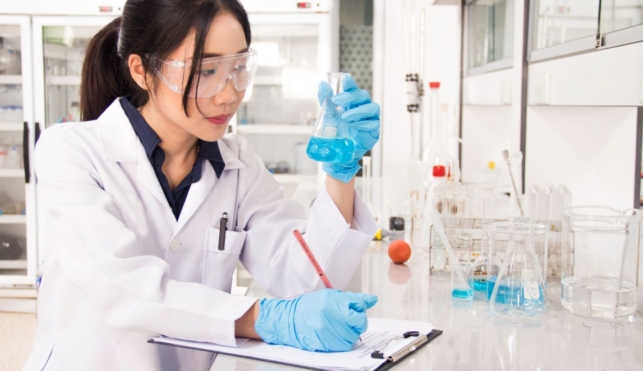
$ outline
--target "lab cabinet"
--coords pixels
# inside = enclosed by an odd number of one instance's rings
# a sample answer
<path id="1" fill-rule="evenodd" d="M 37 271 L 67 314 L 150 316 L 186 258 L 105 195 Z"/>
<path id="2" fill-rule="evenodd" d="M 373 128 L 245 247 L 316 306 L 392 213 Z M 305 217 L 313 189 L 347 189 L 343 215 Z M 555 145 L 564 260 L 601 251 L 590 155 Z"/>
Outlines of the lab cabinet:
<path id="1" fill-rule="evenodd" d="M 80 92 L 81 72 L 87 46 L 93 36 L 109 22 L 114 18 L 110 17 L 44 17 L 33 17 L 34 53 L 34 64 L 36 116 L 36 121 L 43 123 L 45 128 L 65 122 L 75 122 L 80 121 Z"/>
<path id="2" fill-rule="evenodd" d="M 31 165 L 29 158 L 32 152 L 35 129 L 33 118 L 32 66 L 30 18 L 26 16 L 0 16 L 0 287 L 19 285 L 29 285 L 35 283 L 37 273 L 35 191 Z"/>
<path id="3" fill-rule="evenodd" d="M 40 8 L 26 4 L 10 5 L 4 1 L 0 1 L 3 10 L 9 9 L 16 14 L 0 15 L 0 288 L 35 287 L 47 253 L 38 247 L 38 237 L 42 231 L 37 228 L 39 215 L 36 200 L 36 181 L 33 169 L 33 159 L 34 147 L 42 130 L 64 122 L 81 120 L 79 111 L 81 71 L 86 47 L 93 36 L 117 15 L 121 8 L 114 6 L 101 8 L 97 6 L 89 13 L 76 9 L 57 8 L 56 12 L 70 15 L 48 16 L 31 14 Z"/>
<path id="4" fill-rule="evenodd" d="M 246 138 L 257 154 L 261 157 L 269 171 L 275 174 L 277 181 L 284 187 L 287 197 L 291 196 L 298 184 L 302 182 L 316 182 L 319 175 L 319 165 L 307 157 L 305 150 L 318 113 L 317 86 L 338 63 L 338 42 L 335 38 L 340 30 L 335 9 L 331 1 L 315 2 L 316 9 L 301 7 L 292 1 L 279 1 L 274 9 L 268 10 L 253 2 L 243 1 L 249 16 L 252 32 L 252 46 L 259 54 L 257 73 L 253 82 L 246 92 L 245 96 L 231 125 L 231 130 Z"/>
<path id="5" fill-rule="evenodd" d="M 607 33 L 626 29 L 635 26 L 643 24 L 643 0 L 605 0 L 601 2 L 601 10 L 600 27 L 601 33 Z"/>
<path id="6" fill-rule="evenodd" d="M 466 51 L 465 49 L 467 75 L 471 75 L 511 67 L 514 44 L 513 40 L 514 30 L 514 0 L 475 0 L 467 3 L 465 7 L 465 37 Z"/>
<path id="7" fill-rule="evenodd" d="M 534 62 L 591 51 L 600 48 L 619 46 L 643 40 L 643 0 L 569 0 L 565 1 L 555 0 L 539 0 L 531 2 L 530 15 L 530 50 L 529 61 Z"/>

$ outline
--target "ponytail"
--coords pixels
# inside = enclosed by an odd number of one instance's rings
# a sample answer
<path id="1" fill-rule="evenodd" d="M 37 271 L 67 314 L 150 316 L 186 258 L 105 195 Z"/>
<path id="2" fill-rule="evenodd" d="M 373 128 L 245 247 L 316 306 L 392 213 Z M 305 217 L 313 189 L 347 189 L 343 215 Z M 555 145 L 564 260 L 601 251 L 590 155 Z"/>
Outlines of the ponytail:
<path id="1" fill-rule="evenodd" d="M 119 33 L 122 17 L 118 17 L 107 25 L 93 37 L 87 48 L 82 71 L 80 98 L 81 121 L 88 121 L 97 119 L 116 98 L 127 95 L 134 95 L 132 103 L 138 106 L 144 104 L 147 100 L 147 93 L 134 83 L 128 68 L 127 62 L 120 57 L 118 51 Z"/>

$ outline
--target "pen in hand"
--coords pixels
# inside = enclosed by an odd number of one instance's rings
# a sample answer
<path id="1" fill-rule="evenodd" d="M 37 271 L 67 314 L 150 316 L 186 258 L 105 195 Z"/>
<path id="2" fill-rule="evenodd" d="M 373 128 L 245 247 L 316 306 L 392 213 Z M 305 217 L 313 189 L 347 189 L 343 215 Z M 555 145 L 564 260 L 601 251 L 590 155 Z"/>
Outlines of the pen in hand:
<path id="1" fill-rule="evenodd" d="M 300 232 L 298 230 L 294 230 L 293 233 L 300 246 L 301 246 L 316 272 L 319 276 L 324 285 L 328 289 L 334 289 L 328 278 L 314 256 L 311 251 Z M 360 336 L 358 341 L 362 341 L 361 336 Z"/>

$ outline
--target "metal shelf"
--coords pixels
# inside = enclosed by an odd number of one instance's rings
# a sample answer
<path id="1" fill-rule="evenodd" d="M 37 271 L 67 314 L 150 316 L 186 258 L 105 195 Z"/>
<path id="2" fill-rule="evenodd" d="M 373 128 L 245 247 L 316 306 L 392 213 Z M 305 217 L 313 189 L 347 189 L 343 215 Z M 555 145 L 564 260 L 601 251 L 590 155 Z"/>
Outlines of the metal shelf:
<path id="1" fill-rule="evenodd" d="M 281 85 L 283 84 L 281 76 L 255 76 L 253 82 L 254 85 Z"/>
<path id="2" fill-rule="evenodd" d="M 24 124 L 22 123 L 8 122 L 0 122 L 0 131 L 18 131 L 22 132 L 24 128 Z"/>
<path id="3" fill-rule="evenodd" d="M 22 76 L 20 75 L 0 75 L 0 85 L 18 85 L 22 84 Z"/>
<path id="4" fill-rule="evenodd" d="M 0 168 L 0 178 L 3 177 L 18 177 L 22 178 L 25 176 L 24 169 L 4 169 Z"/>
<path id="5" fill-rule="evenodd" d="M 81 77 L 79 76 L 47 76 L 46 79 L 47 85 L 68 86 L 79 86 L 81 83 Z"/>
<path id="6" fill-rule="evenodd" d="M 269 134 L 302 135 L 311 135 L 313 131 L 313 127 L 308 125 L 292 125 L 266 124 L 247 124 L 243 125 L 237 125 L 237 130 L 239 134 Z"/>
<path id="7" fill-rule="evenodd" d="M 27 261 L 25 260 L 0 260 L 0 269 L 27 269 Z"/>
<path id="8" fill-rule="evenodd" d="M 310 175 L 290 174 L 274 174 L 275 179 L 280 183 L 285 184 L 297 183 L 306 182 L 316 182 L 319 176 L 315 175 Z"/>
<path id="9" fill-rule="evenodd" d="M 25 215 L 0 215 L 0 224 L 26 224 L 27 219 Z"/>

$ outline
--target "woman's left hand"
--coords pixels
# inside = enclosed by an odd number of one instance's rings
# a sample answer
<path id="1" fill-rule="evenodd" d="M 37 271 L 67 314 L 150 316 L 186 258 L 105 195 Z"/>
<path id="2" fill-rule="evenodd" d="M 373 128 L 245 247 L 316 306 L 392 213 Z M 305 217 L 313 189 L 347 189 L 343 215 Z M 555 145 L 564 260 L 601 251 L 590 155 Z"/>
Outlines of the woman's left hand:
<path id="1" fill-rule="evenodd" d="M 346 76 L 342 81 L 344 92 L 330 98 L 335 105 L 343 107 L 344 111 L 338 119 L 337 126 L 337 136 L 352 139 L 355 144 L 355 155 L 353 160 L 347 163 L 324 163 L 322 168 L 328 175 L 345 183 L 350 181 L 360 169 L 359 160 L 378 142 L 380 135 L 380 108 L 378 104 L 371 101 L 371 97 L 365 90 L 359 89 L 354 79 L 350 76 Z M 332 90 L 328 82 L 320 82 L 318 92 L 318 98 L 321 104 L 326 97 L 332 94 Z"/>

